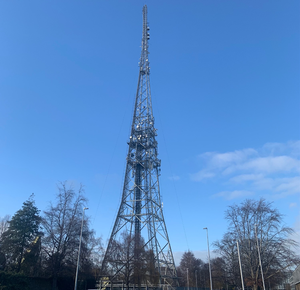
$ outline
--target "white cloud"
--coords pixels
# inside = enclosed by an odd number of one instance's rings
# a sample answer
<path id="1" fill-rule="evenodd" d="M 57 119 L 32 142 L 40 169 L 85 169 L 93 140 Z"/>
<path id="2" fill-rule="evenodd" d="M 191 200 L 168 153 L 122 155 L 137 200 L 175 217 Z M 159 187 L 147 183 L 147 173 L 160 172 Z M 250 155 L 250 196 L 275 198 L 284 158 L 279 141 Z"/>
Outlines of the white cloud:
<path id="1" fill-rule="evenodd" d="M 244 174 L 238 175 L 233 177 L 229 179 L 229 182 L 237 185 L 243 185 L 250 184 L 254 190 L 272 190 L 275 194 L 275 196 L 278 195 L 278 192 L 284 196 L 292 194 L 300 193 L 300 180 L 299 176 L 281 178 L 277 176 L 276 178 L 267 177 L 266 175 L 262 174 Z"/>
<path id="2" fill-rule="evenodd" d="M 262 180 L 260 179 L 264 178 L 263 174 L 241 174 L 243 175 L 238 175 L 231 178 L 230 179 L 229 181 L 235 183 L 239 184 L 240 183 L 244 183 L 246 181 L 253 181 Z"/>
<path id="3" fill-rule="evenodd" d="M 223 197 L 228 200 L 232 200 L 232 199 L 245 197 L 253 195 L 254 193 L 250 191 L 242 190 L 237 190 L 233 191 L 226 191 L 220 192 L 212 196 L 215 197 Z"/>
<path id="4" fill-rule="evenodd" d="M 266 174 L 280 172 L 300 172 L 300 160 L 297 160 L 288 156 L 270 156 L 266 157 L 259 157 L 253 158 L 244 162 L 241 162 L 228 165 L 222 172 L 225 176 L 233 173 L 237 171 L 247 171 L 264 173 Z"/>
<path id="5" fill-rule="evenodd" d="M 214 180 L 219 179 L 223 184 L 225 190 L 214 195 L 228 199 L 238 198 L 251 195 L 255 191 L 270 191 L 274 198 L 281 198 L 290 195 L 300 193 L 300 141 L 291 141 L 286 143 L 268 143 L 258 149 L 249 148 L 235 151 L 222 153 L 214 152 L 207 152 L 198 156 L 198 160 L 202 165 L 199 171 L 190 175 L 193 181 L 201 182 L 205 180 Z M 230 186 L 230 190 L 226 190 L 226 186 Z"/>
<path id="6" fill-rule="evenodd" d="M 297 203 L 290 203 L 289 207 L 292 208 L 297 207 Z"/>
<path id="7" fill-rule="evenodd" d="M 300 156 L 300 140 L 296 141 L 290 141 L 286 143 L 267 143 L 262 147 L 262 151 L 273 156 L 276 155 L 288 154 L 294 157 Z"/>
<path id="8" fill-rule="evenodd" d="M 231 165 L 238 164 L 246 160 L 251 156 L 255 156 L 257 155 L 257 151 L 253 149 L 245 149 L 243 150 L 239 150 L 232 152 L 223 153 L 209 152 L 200 155 L 199 157 L 203 159 L 208 161 L 208 167 L 212 169 L 220 169 L 225 168 Z"/>
<path id="9" fill-rule="evenodd" d="M 268 157 L 263 157 L 254 159 L 240 165 L 240 169 L 249 170 L 253 170 L 257 172 L 270 173 L 281 172 L 300 171 L 300 160 L 297 160 L 288 156 L 280 156 L 272 157 L 274 156 L 270 156 Z"/>
<path id="10" fill-rule="evenodd" d="M 279 197 L 284 197 L 288 195 L 297 194 L 295 193 L 300 193 L 300 179 L 297 175 L 297 177 L 289 178 L 285 178 L 279 179 L 279 184 L 275 187 L 275 191 L 279 192 L 280 193 L 275 196 Z"/>
<path id="11" fill-rule="evenodd" d="M 300 140 L 294 142 L 290 142 L 288 143 L 290 150 L 291 148 L 291 155 L 296 157 L 300 157 Z"/>
<path id="12" fill-rule="evenodd" d="M 255 190 L 274 190 L 274 187 L 276 183 L 276 181 L 278 181 L 279 180 L 275 178 L 275 181 L 273 178 L 265 176 L 264 176 L 261 178 L 256 180 L 251 184 Z"/>

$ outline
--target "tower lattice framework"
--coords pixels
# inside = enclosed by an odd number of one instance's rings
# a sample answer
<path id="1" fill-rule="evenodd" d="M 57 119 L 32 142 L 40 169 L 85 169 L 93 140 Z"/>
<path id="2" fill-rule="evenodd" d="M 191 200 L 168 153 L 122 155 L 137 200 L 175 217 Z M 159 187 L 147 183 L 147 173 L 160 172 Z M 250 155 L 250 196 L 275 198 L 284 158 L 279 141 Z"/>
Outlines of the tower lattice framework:
<path id="1" fill-rule="evenodd" d="M 150 87 L 150 71 L 148 54 L 149 28 L 147 21 L 147 7 L 146 4 L 143 8 L 143 26 L 141 55 L 139 65 L 139 76 L 130 136 L 123 190 L 121 203 L 107 247 L 102 266 L 102 272 L 109 277 L 112 282 L 117 283 L 121 282 L 128 286 L 133 285 L 139 286 L 144 285 L 152 287 L 178 286 L 178 279 L 170 243 L 164 218 L 160 193 L 159 180 L 161 162 L 158 156 L 158 145 L 156 139 L 157 134 L 154 125 Z"/>

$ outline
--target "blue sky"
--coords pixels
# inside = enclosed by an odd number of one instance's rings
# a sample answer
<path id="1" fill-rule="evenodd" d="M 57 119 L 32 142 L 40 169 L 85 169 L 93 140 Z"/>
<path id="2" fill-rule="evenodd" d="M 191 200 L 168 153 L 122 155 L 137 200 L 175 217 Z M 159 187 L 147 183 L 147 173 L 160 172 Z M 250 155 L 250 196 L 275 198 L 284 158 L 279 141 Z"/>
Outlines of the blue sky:
<path id="1" fill-rule="evenodd" d="M 150 43 L 151 89 L 158 136 L 159 156 L 162 161 L 161 189 L 165 217 L 173 251 L 177 261 L 183 251 L 190 249 L 206 260 L 206 235 L 202 227 L 208 227 L 211 242 L 222 238 L 227 226 L 223 213 L 228 206 L 252 198 L 264 197 L 284 214 L 284 222 L 299 232 L 294 238 L 300 240 L 300 139 L 299 100 L 300 54 L 300 31 L 299 1 L 155 1 L 0 1 L 0 199 L 0 216 L 13 215 L 34 191 L 37 205 L 42 211 L 46 209 L 50 201 L 54 201 L 57 182 L 66 180 L 76 188 L 82 182 L 85 186 L 92 226 L 105 241 L 109 236 L 120 202 L 130 126 L 137 83 L 142 29 L 142 6 L 147 3 L 151 39 Z"/>

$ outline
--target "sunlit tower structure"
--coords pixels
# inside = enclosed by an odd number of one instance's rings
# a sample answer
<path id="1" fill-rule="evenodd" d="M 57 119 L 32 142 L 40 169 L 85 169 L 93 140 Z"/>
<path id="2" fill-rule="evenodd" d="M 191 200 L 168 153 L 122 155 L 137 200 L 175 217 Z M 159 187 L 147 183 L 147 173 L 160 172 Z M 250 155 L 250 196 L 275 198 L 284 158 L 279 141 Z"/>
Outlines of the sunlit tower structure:
<path id="1" fill-rule="evenodd" d="M 154 124 L 150 87 L 150 75 L 148 42 L 150 38 L 147 20 L 147 7 L 146 4 L 143 8 L 143 25 L 141 55 L 139 65 L 139 75 L 131 131 L 128 143 L 128 150 L 125 176 L 121 203 L 108 244 L 102 265 L 102 271 L 111 282 L 116 284 L 121 282 L 130 287 L 144 287 L 165 288 L 178 286 L 178 279 L 164 217 L 160 193 L 159 181 L 161 161 L 158 157 L 158 145 L 156 139 L 157 133 Z"/>

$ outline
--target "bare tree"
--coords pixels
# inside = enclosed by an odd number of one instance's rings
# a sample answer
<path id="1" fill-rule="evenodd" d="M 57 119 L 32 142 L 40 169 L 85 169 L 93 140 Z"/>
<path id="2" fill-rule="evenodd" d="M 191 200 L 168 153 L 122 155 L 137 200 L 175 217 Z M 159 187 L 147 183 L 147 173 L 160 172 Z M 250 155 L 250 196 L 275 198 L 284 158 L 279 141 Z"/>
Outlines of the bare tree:
<path id="1" fill-rule="evenodd" d="M 77 193 L 71 188 L 67 188 L 66 182 L 58 184 L 58 192 L 55 206 L 51 202 L 48 210 L 44 211 L 44 215 L 42 220 L 42 224 L 44 232 L 44 236 L 42 248 L 44 256 L 44 263 L 46 271 L 53 277 L 53 290 L 57 289 L 57 279 L 60 275 L 69 276 L 74 276 L 77 258 L 82 216 L 82 210 L 86 202 L 86 199 L 83 194 L 84 190 L 81 184 Z M 85 243 L 90 234 L 88 227 L 87 218 L 85 218 L 82 237 L 82 247 L 84 253 Z"/>
<path id="2" fill-rule="evenodd" d="M 216 289 L 221 289 L 226 287 L 227 281 L 227 277 L 225 269 L 226 269 L 226 263 L 223 258 L 219 257 L 218 257 L 211 260 L 211 267 L 212 273 L 213 287 Z"/>
<path id="3" fill-rule="evenodd" d="M 5 254 L 2 249 L 2 245 L 3 241 L 2 240 L 3 233 L 8 230 L 10 217 L 9 215 L 5 215 L 3 218 L 0 218 L 0 270 L 4 270 L 6 266 L 6 259 Z"/>
<path id="4" fill-rule="evenodd" d="M 112 276 L 112 280 L 123 281 L 129 290 L 130 284 L 141 286 L 143 284 L 155 285 L 158 284 L 159 274 L 155 265 L 153 252 L 148 250 L 144 240 L 142 237 L 138 237 L 138 243 L 136 235 L 131 235 L 126 232 L 122 232 L 120 241 L 113 240 L 111 244 L 109 252 L 106 252 L 106 268 L 102 268 L 102 275 Z"/>
<path id="5" fill-rule="evenodd" d="M 226 262 L 226 270 L 232 284 L 239 286 L 240 281 L 239 274 L 238 259 L 236 245 L 236 241 L 239 240 L 241 258 L 245 285 L 255 290 L 258 286 L 262 287 L 262 279 L 260 273 L 258 254 L 255 231 L 255 227 L 257 227 L 257 235 L 262 263 L 264 278 L 272 285 L 278 284 L 287 276 L 289 267 L 299 263 L 299 256 L 296 255 L 297 245 L 296 241 L 289 238 L 293 232 L 293 229 L 282 225 L 283 217 L 277 209 L 272 208 L 272 203 L 267 203 L 263 198 L 258 201 L 252 200 L 247 200 L 240 205 L 236 205 L 230 206 L 225 215 L 226 218 L 229 222 L 229 227 L 222 240 L 214 243 L 218 251 L 222 256 Z"/>
<path id="6" fill-rule="evenodd" d="M 2 234 L 8 229 L 9 225 L 10 217 L 9 215 L 6 215 L 2 218 L 0 218 L 0 242 L 1 240 Z"/>
<path id="7" fill-rule="evenodd" d="M 92 232 L 87 242 L 87 245 L 83 247 L 81 251 L 82 253 L 83 264 L 87 266 L 84 272 L 90 272 L 91 276 L 97 281 L 99 280 L 101 272 L 101 266 L 104 254 L 104 250 L 102 240 L 103 239 L 99 237 L 97 238 L 95 237 L 94 232 Z"/>
<path id="8" fill-rule="evenodd" d="M 189 285 L 191 287 L 196 287 L 196 270 L 197 272 L 197 281 L 201 282 L 200 281 L 201 275 L 201 274 L 203 270 L 204 263 L 201 259 L 197 259 L 191 251 L 186 251 L 183 255 L 181 259 L 179 267 L 177 269 L 178 275 L 180 278 L 179 282 L 181 286 L 185 286 Z M 197 286 L 200 287 L 200 282 L 199 284 L 197 282 Z"/>

